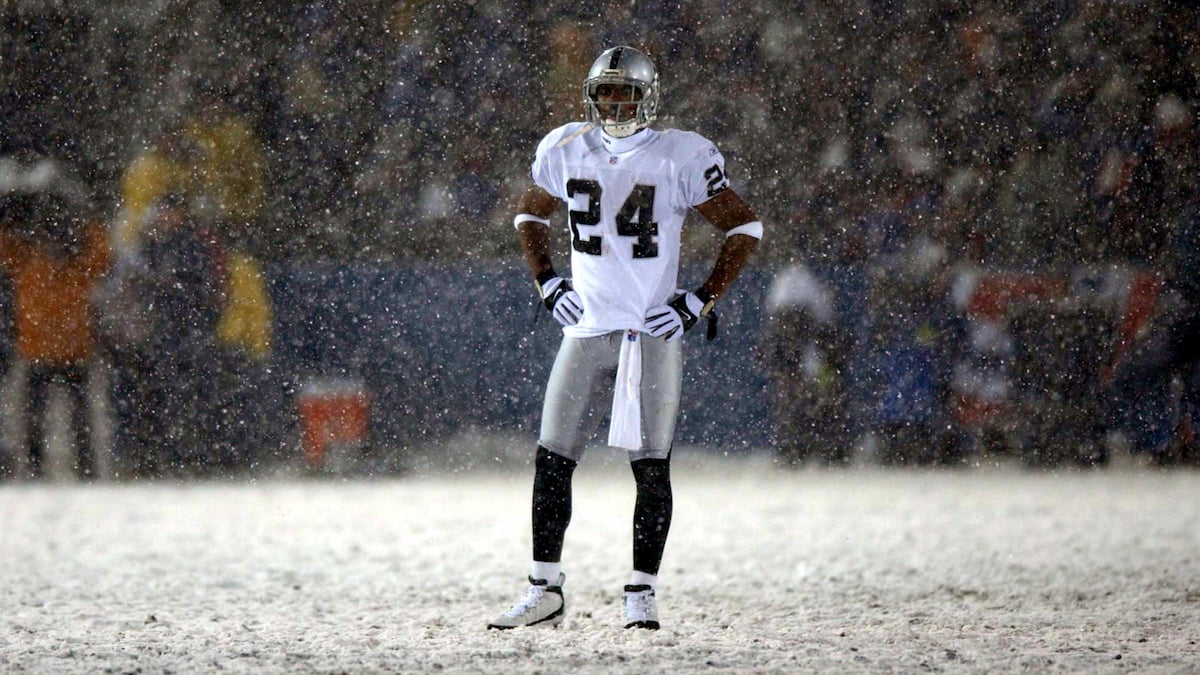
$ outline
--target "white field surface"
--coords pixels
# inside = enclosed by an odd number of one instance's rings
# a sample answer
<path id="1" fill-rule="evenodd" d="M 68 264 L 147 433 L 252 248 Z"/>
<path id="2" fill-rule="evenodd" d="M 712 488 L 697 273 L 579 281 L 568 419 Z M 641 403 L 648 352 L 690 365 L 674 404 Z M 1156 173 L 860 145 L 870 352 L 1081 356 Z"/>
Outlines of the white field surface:
<path id="1" fill-rule="evenodd" d="M 483 625 L 522 595 L 528 558 L 530 467 L 506 461 L 455 472 L 427 466 L 404 477 L 372 480 L 273 478 L 265 480 L 76 485 L 68 480 L 0 483 L 0 673 L 369 672 L 781 672 L 1199 672 L 1200 668 L 1200 472 L 1153 472 L 1126 466 L 1091 472 L 1036 473 L 1005 465 L 953 471 L 871 469 L 778 471 L 763 457 L 733 460 L 683 449 L 674 460 L 676 515 L 659 588 L 662 631 L 628 631 L 621 628 L 619 592 L 628 574 L 633 484 L 627 468 L 606 450 L 590 454 L 577 472 L 574 519 L 565 548 L 567 619 L 559 628 L 488 632 Z"/>

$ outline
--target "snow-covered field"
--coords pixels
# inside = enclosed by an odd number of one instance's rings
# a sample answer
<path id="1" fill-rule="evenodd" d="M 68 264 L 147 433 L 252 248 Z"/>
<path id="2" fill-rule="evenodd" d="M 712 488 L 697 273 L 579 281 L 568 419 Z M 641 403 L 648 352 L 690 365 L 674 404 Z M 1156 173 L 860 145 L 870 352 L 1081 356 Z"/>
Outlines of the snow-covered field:
<path id="1" fill-rule="evenodd" d="M 569 617 L 560 628 L 489 632 L 483 625 L 520 595 L 527 566 L 529 467 L 418 471 L 408 477 L 360 481 L 287 479 L 229 482 L 76 485 L 69 482 L 0 484 L 0 672 L 620 672 L 945 671 L 1200 672 L 1200 472 L 1147 472 L 1124 466 L 1096 472 L 1030 473 L 1014 467 L 982 467 L 958 471 L 872 469 L 777 471 L 762 459 L 726 459 L 682 450 L 675 459 L 676 516 L 659 590 L 664 629 L 655 633 L 622 630 L 618 595 L 628 573 L 633 482 L 624 464 L 597 451 L 577 471 L 575 515 L 565 552 Z"/>

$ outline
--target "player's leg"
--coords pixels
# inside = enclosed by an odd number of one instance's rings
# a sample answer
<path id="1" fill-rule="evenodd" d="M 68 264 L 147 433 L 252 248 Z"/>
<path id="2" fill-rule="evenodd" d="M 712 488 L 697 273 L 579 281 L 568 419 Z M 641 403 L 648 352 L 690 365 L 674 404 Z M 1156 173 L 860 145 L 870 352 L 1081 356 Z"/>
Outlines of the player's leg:
<path id="1" fill-rule="evenodd" d="M 657 629 L 659 625 L 655 596 L 658 574 L 673 514 L 673 501 L 670 476 L 670 455 L 680 399 L 682 364 L 682 349 L 679 341 L 669 343 L 661 339 L 645 339 L 642 344 L 643 354 L 642 392 L 643 449 L 629 454 L 637 489 L 633 520 L 633 570 L 629 584 L 625 587 L 624 606 L 627 627 Z"/>
<path id="2" fill-rule="evenodd" d="M 673 502 L 668 459 L 646 458 L 631 462 L 637 488 L 633 520 L 633 570 L 630 581 L 624 588 L 624 605 L 626 628 L 659 629 L 658 613 L 655 598 L 658 574 L 672 518 Z"/>
<path id="3" fill-rule="evenodd" d="M 539 445 L 536 453 L 532 503 L 533 561 L 530 576 L 535 579 L 557 580 L 561 573 L 561 554 L 567 528 L 571 519 L 572 507 L 571 483 L 577 461 L 557 454 Z"/>
<path id="4" fill-rule="evenodd" d="M 564 338 L 549 379 L 544 403 L 535 474 L 532 521 L 533 527 L 534 578 L 557 579 L 562 546 L 571 513 L 571 482 L 574 469 L 583 454 L 585 444 L 593 435 L 602 415 L 598 402 L 604 389 L 611 384 L 620 343 L 609 336 L 582 339 Z"/>
<path id="5" fill-rule="evenodd" d="M 537 625 L 555 625 L 562 621 L 566 602 L 561 588 L 566 576 L 561 572 L 561 553 L 566 530 L 571 518 L 571 479 L 578 462 L 557 454 L 539 445 L 536 456 L 532 503 L 533 555 L 525 596 L 506 612 L 488 624 L 491 629 L 503 629 Z"/>
<path id="6" fill-rule="evenodd" d="M 572 511 L 571 490 L 572 477 L 585 445 L 599 421 L 594 402 L 615 369 L 615 340 L 599 337 L 582 339 L 564 338 L 548 382 L 536 458 L 532 502 L 533 555 L 526 596 L 503 615 L 489 624 L 489 628 L 509 628 L 531 625 L 554 625 L 561 621 L 565 605 L 561 587 L 565 576 L 561 570 L 561 554 Z"/>
<path id="7" fill-rule="evenodd" d="M 636 482 L 637 490 L 633 521 L 633 565 L 635 582 L 648 583 L 648 577 L 657 577 L 671 523 L 673 511 L 673 502 L 669 459 L 648 459 L 633 461 L 631 465 Z"/>

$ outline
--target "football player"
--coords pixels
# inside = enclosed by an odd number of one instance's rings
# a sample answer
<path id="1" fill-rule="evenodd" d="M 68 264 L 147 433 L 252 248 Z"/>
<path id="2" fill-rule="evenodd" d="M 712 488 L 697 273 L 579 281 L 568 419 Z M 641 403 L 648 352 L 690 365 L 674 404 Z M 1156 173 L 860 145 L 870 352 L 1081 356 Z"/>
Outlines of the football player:
<path id="1" fill-rule="evenodd" d="M 571 483 L 574 470 L 607 405 L 612 394 L 608 445 L 627 449 L 636 486 L 633 526 L 633 569 L 623 600 L 626 628 L 659 629 L 655 589 L 673 510 L 669 463 L 680 397 L 683 335 L 706 317 L 739 273 L 763 235 L 763 226 L 751 208 L 730 188 L 723 157 L 712 142 L 693 132 L 651 129 L 659 104 L 659 77 L 651 60 L 639 50 L 623 46 L 605 50 L 594 62 L 582 87 L 587 121 L 567 124 L 549 133 L 538 146 L 532 166 L 533 183 L 521 197 L 514 222 L 527 263 L 543 303 L 563 327 L 563 339 L 547 384 L 535 464 L 532 506 L 533 547 L 528 589 L 523 599 L 488 625 L 498 629 L 560 623 L 565 610 L 561 553 L 571 513 Z M 725 235 L 724 244 L 709 277 L 694 291 L 676 289 L 682 226 L 688 210 L 695 210 Z M 550 219 L 561 202 L 566 204 L 571 247 L 571 279 L 561 277 L 550 262 Z"/>

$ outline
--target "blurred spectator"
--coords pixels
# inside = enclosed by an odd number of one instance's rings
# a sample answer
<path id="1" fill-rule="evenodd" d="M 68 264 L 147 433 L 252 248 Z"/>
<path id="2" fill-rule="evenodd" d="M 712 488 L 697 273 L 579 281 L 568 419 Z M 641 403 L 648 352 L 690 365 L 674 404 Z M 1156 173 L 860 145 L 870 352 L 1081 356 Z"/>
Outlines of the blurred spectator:
<path id="1" fill-rule="evenodd" d="M 1150 285 L 1147 289 L 1156 309 L 1147 326 L 1134 326 L 1138 331 L 1125 331 L 1118 336 L 1116 359 L 1107 382 L 1111 386 L 1113 413 L 1117 428 L 1129 433 L 1135 451 L 1148 454 L 1159 464 L 1168 466 L 1183 463 L 1200 464 L 1200 443 L 1196 440 L 1200 427 L 1200 191 L 1193 189 L 1175 196 L 1179 216 L 1166 224 L 1168 242 L 1160 267 L 1163 283 Z M 1175 128 L 1179 136 L 1171 141 L 1176 170 L 1183 170 L 1193 177 L 1200 168 L 1200 136 L 1193 122 L 1180 120 Z"/>
<path id="2" fill-rule="evenodd" d="M 956 462 L 962 450 L 949 422 L 948 405 L 958 328 L 950 298 L 947 249 L 930 234 L 938 227 L 935 219 L 937 198 L 928 184 L 918 180 L 907 180 L 898 172 L 881 179 L 872 200 L 873 209 L 863 218 L 869 256 L 871 286 L 867 310 L 870 337 L 858 357 L 867 361 L 867 377 L 859 390 L 863 416 L 874 417 L 871 426 L 879 442 L 878 459 L 887 464 Z"/>
<path id="3" fill-rule="evenodd" d="M 197 164 L 196 145 L 175 125 L 158 134 L 148 146 L 135 156 L 121 177 L 119 210 L 112 228 L 113 250 L 119 260 L 140 256 L 141 232 L 149 207 L 167 193 L 187 191 L 192 185 Z"/>
<path id="4" fill-rule="evenodd" d="M 799 466 L 811 458 L 826 464 L 841 464 L 849 459 L 853 430 L 844 389 L 845 360 L 850 352 L 850 339 L 836 311 L 835 289 L 805 264 L 797 263 L 785 268 L 776 276 L 768 292 L 767 309 L 760 352 L 770 383 L 772 440 L 778 461 L 786 466 Z"/>
<path id="5" fill-rule="evenodd" d="M 1136 192 L 1133 188 L 1133 177 L 1138 165 L 1139 108 L 1132 76 L 1126 68 L 1116 68 L 1098 88 L 1093 103 L 1090 129 L 1081 146 L 1083 160 L 1087 168 L 1089 184 L 1085 186 L 1089 201 L 1090 220 L 1080 242 L 1092 259 L 1127 259 L 1131 250 L 1128 238 L 1123 233 L 1132 231 L 1131 220 L 1139 218 L 1140 207 L 1136 202 Z"/>
<path id="6" fill-rule="evenodd" d="M 1069 296 L 1055 302 L 1019 303 L 1009 320 L 1015 348 L 1013 356 L 1013 401 L 1020 420 L 1020 449 L 1027 466 L 1052 468 L 1066 463 L 1089 468 L 1109 461 L 1104 439 L 1107 429 L 1104 420 L 1101 372 L 1112 341 L 1112 318 L 1088 303 L 1086 298 Z"/>
<path id="7" fill-rule="evenodd" d="M 591 55 L 598 52 L 591 33 L 587 28 L 574 21 L 563 20 L 555 23 L 548 32 L 549 61 L 545 88 L 549 99 L 544 108 L 549 120 L 549 128 L 574 120 L 582 115 L 582 85 L 592 60 Z M 605 49 L 617 45 L 604 45 Z"/>
<path id="8" fill-rule="evenodd" d="M 271 335 L 272 309 L 261 265 L 253 256 L 239 249 L 232 249 L 226 253 L 227 295 L 223 312 L 217 326 L 217 341 L 240 353 L 245 359 L 261 362 L 269 358 L 271 350 Z"/>
<path id="9" fill-rule="evenodd" d="M 360 19 L 339 3 L 318 1 L 305 4 L 296 16 L 298 40 L 284 57 L 283 74 L 284 87 L 280 127 L 275 133 L 278 144 L 277 166 L 280 172 L 281 203 L 287 218 L 304 223 L 327 220 L 330 214 L 338 214 L 349 204 L 343 204 L 363 146 L 366 129 L 357 124 L 357 116 L 364 103 L 355 87 L 353 76 L 359 66 L 354 33 L 346 28 Z"/>
<path id="10" fill-rule="evenodd" d="M 104 308 L 114 315 L 105 322 L 122 326 L 122 333 L 105 332 L 112 340 L 109 346 L 117 364 L 114 397 L 118 420 L 117 454 L 120 465 L 133 477 L 151 477 L 166 474 L 191 475 L 205 471 L 215 460 L 216 431 L 222 429 L 216 389 L 217 357 L 214 335 L 224 300 L 225 257 L 213 234 L 195 221 L 187 193 L 172 191 L 153 202 L 146 212 L 142 256 L 117 269 L 102 297 L 120 299 Z"/>
<path id="11" fill-rule="evenodd" d="M 355 222 L 377 230 L 375 245 L 387 249 L 392 241 L 419 221 L 415 199 L 397 199 L 396 195 L 417 194 L 422 180 L 418 169 L 421 165 L 421 139 L 415 129 L 406 121 L 399 121 L 380 129 L 362 171 L 354 178 L 354 190 L 359 202 L 355 214 Z"/>
<path id="12" fill-rule="evenodd" d="M 95 349 L 90 300 L 91 287 L 108 266 L 110 253 L 105 229 L 86 215 L 86 189 L 63 165 L 51 159 L 30 157 L 27 161 L 14 161 L 4 167 L 0 190 L 5 201 L 6 227 L 0 234 L 0 260 L 13 278 L 18 353 L 27 363 L 25 410 L 29 472 L 37 479 L 45 474 L 47 404 L 51 383 L 65 384 L 71 406 L 71 427 L 76 473 L 82 479 L 97 478 L 97 462 L 90 423 L 87 390 L 88 375 Z"/>
<path id="13" fill-rule="evenodd" d="M 240 246 L 230 246 L 225 253 L 226 293 L 216 329 L 217 361 L 213 364 L 217 381 L 214 393 L 216 397 L 215 458 L 220 467 L 228 471 L 251 469 L 259 462 L 259 455 L 279 440 L 273 438 L 278 426 L 274 414 L 269 361 L 271 356 L 273 308 L 267 291 L 265 275 L 258 260 Z"/>
<path id="14" fill-rule="evenodd" d="M 145 254 L 147 284 L 154 320 L 149 357 L 155 366 L 153 390 L 161 412 L 166 411 L 165 434 L 158 436 L 167 469 L 186 474 L 204 470 L 212 460 L 212 430 L 217 427 L 220 412 L 212 367 L 215 361 L 215 331 L 225 295 L 226 275 L 224 252 L 214 233 L 198 221 L 192 196 L 173 193 L 161 199 L 147 224 Z"/>
<path id="15" fill-rule="evenodd" d="M 137 256 L 140 246 L 141 233 L 149 206 L 168 193 L 187 193 L 194 218 L 201 218 L 215 234 L 253 238 L 267 192 L 262 145 L 253 129 L 228 102 L 228 95 L 220 85 L 203 79 L 196 84 L 190 115 L 182 120 L 169 123 L 129 164 L 121 177 L 119 210 L 114 221 L 114 247 L 119 256 Z"/>
<path id="16" fill-rule="evenodd" d="M 495 182 L 491 176 L 492 161 L 484 138 L 473 134 L 465 137 L 459 147 L 459 159 L 462 170 L 452 188 L 458 208 L 458 215 L 468 222 L 478 222 L 487 218 L 497 202 L 499 194 Z"/>
<path id="17" fill-rule="evenodd" d="M 383 50 L 389 63 L 388 80 L 385 85 L 380 112 L 384 123 L 393 123 L 403 119 L 412 127 L 428 132 L 435 121 L 431 116 L 439 112 L 430 104 L 434 100 L 437 59 L 430 30 L 423 30 L 418 20 L 418 4 L 409 2 L 399 2 L 389 11 L 387 35 L 391 42 L 383 44 Z"/>
<path id="18" fill-rule="evenodd" d="M 157 227 L 153 221 L 161 217 L 165 203 L 183 203 L 186 193 L 198 188 L 199 151 L 194 138 L 185 131 L 181 123 L 173 123 L 157 134 L 126 168 L 120 182 L 120 199 L 112 230 L 112 240 L 115 262 L 110 272 L 97 287 L 95 294 L 100 341 L 112 373 L 111 393 L 115 420 L 114 439 L 115 474 L 120 478 L 150 478 L 161 474 L 161 445 L 165 436 L 165 397 L 158 395 L 157 376 L 153 339 L 161 324 L 157 319 L 147 257 L 148 230 Z"/>
<path id="19" fill-rule="evenodd" d="M 399 249 L 421 220 L 415 195 L 419 193 L 429 174 L 425 159 L 438 126 L 437 117 L 442 106 L 434 103 L 436 97 L 448 95 L 439 92 L 436 85 L 438 60 L 434 34 L 420 20 L 420 4 L 398 1 L 388 12 L 386 38 L 379 48 L 385 62 L 388 79 L 383 85 L 377 112 L 379 126 L 353 179 L 353 189 L 357 202 L 352 213 L 355 224 L 375 230 L 378 235 L 372 243 L 373 252 Z M 413 195 L 413 198 L 397 198 L 397 195 Z"/>
<path id="20" fill-rule="evenodd" d="M 106 96 L 100 80 L 81 75 L 89 70 L 89 61 L 100 57 L 88 53 L 90 27 L 87 15 L 62 6 L 49 5 L 32 7 L 27 3 L 2 3 L 0 7 L 0 64 L 0 110 L 4 111 L 4 126 L 0 138 L 0 154 L 11 154 L 24 151 L 48 154 L 70 162 L 75 172 L 84 175 L 100 159 L 94 155 L 104 143 L 103 137 L 108 130 L 96 123 L 103 113 L 93 109 L 86 114 L 77 114 L 78 110 L 91 107 L 97 99 Z"/>
<path id="21" fill-rule="evenodd" d="M 1060 268 L 1070 263 L 1079 252 L 1074 236 L 1075 230 L 1084 214 L 1085 181 L 1075 158 L 1073 147 L 1069 142 L 1043 134 L 1031 134 L 1019 144 L 1012 164 L 1000 180 L 994 208 L 987 216 L 995 225 L 991 232 L 990 255 L 986 258 L 989 264 L 1030 271 Z"/>
<path id="22" fill-rule="evenodd" d="M 114 475 L 117 479 L 154 477 L 159 474 L 158 451 L 161 440 L 159 419 L 164 413 L 148 394 L 153 382 L 155 363 L 151 358 L 150 342 L 155 330 L 153 300 L 145 283 L 145 262 L 139 247 L 138 256 L 117 254 L 108 273 L 96 286 L 92 297 L 96 312 L 97 340 L 111 373 L 110 394 L 114 420 L 113 447 Z M 155 215 L 153 209 L 149 208 L 143 216 Z"/>
<path id="23" fill-rule="evenodd" d="M 201 217 L 222 231 L 229 230 L 254 233 L 265 197 L 265 169 L 262 145 L 252 127 L 230 104 L 227 93 L 221 83 L 202 80 L 196 86 L 192 115 L 184 122 L 183 132 L 194 147 L 192 171 L 196 185 L 191 186 L 193 217 Z"/>

